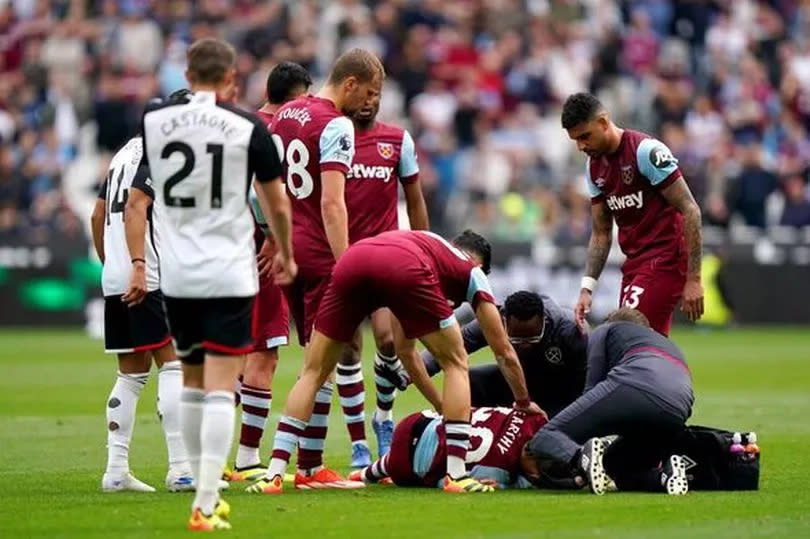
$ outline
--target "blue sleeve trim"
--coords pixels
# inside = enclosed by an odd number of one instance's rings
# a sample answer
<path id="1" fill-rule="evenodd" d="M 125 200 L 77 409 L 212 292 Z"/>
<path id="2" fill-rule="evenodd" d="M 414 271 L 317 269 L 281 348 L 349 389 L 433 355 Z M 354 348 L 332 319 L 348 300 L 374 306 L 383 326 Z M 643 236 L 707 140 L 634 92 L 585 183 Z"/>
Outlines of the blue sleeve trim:
<path id="1" fill-rule="evenodd" d="M 340 163 L 350 168 L 354 155 L 355 148 L 354 137 L 354 128 L 350 119 L 344 116 L 340 116 L 333 119 L 325 126 L 321 134 L 319 142 L 320 156 L 320 163 Z"/>
<path id="2" fill-rule="evenodd" d="M 256 221 L 258 223 L 261 225 L 267 225 L 266 219 L 265 219 L 259 202 L 257 193 L 255 191 L 254 187 L 251 182 L 248 198 L 251 210 Z"/>
<path id="3" fill-rule="evenodd" d="M 411 136 L 407 130 L 405 130 L 403 136 L 400 155 L 400 159 L 398 172 L 400 178 L 406 178 L 419 173 L 419 168 L 415 148 L 415 144 Z"/>
<path id="4" fill-rule="evenodd" d="M 426 427 L 418 441 L 413 453 L 413 469 L 416 475 L 423 478 L 430 470 L 431 465 L 438 449 L 439 443 L 438 428 L 442 421 L 441 418 L 435 418 Z"/>
<path id="5" fill-rule="evenodd" d="M 669 148 L 659 140 L 653 138 L 643 139 L 638 146 L 636 152 L 637 164 L 640 173 L 650 181 L 651 185 L 655 186 L 663 182 L 674 172 L 678 170 L 678 159 L 673 156 Z"/>
<path id="6" fill-rule="evenodd" d="M 466 298 L 467 302 L 472 305 L 476 294 L 479 292 L 485 292 L 490 296 L 494 296 L 487 278 L 486 276 L 480 267 L 474 267 L 471 272 Z"/>
<path id="7" fill-rule="evenodd" d="M 602 195 L 603 194 L 601 190 L 592 180 L 590 170 L 590 157 L 586 158 L 585 172 L 586 186 L 591 199 Z"/>

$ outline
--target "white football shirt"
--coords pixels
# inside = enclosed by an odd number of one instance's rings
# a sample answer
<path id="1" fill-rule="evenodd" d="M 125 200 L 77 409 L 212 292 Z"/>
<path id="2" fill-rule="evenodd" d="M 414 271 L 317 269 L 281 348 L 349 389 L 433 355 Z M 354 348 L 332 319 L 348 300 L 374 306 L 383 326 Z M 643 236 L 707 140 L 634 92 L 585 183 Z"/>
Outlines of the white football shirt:
<path id="1" fill-rule="evenodd" d="M 161 239 L 160 273 L 162 291 L 166 296 L 184 298 L 248 297 L 257 294 L 258 283 L 253 236 L 254 226 L 247 200 L 250 182 L 254 174 L 258 182 L 268 182 L 279 178 L 281 171 L 278 155 L 265 125 L 256 117 L 229 104 L 219 103 L 212 92 L 196 92 L 185 102 L 167 102 L 147 108 L 143 118 L 144 148 L 154 188 L 154 205 L 161 218 L 158 228 Z"/>
<path id="2" fill-rule="evenodd" d="M 131 258 L 126 241 L 124 221 L 124 211 L 130 189 L 135 185 L 148 185 L 148 167 L 141 165 L 143 151 L 141 137 L 133 137 L 115 155 L 110 164 L 107 176 L 98 196 L 105 201 L 104 244 L 105 261 L 102 272 L 102 289 L 105 296 L 124 294 L 128 286 L 132 269 Z M 158 214 L 153 209 L 148 214 L 145 244 L 146 281 L 148 292 L 159 289 L 158 254 L 158 235 L 155 230 L 154 223 Z"/>

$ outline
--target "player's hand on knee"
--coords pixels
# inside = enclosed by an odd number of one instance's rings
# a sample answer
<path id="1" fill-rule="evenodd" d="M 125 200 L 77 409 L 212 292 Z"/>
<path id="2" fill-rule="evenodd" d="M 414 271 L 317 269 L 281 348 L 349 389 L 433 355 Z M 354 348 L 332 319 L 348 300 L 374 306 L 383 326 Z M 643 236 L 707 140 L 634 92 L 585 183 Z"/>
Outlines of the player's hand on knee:
<path id="1" fill-rule="evenodd" d="M 122 297 L 122 302 L 131 307 L 142 302 L 147 293 L 146 277 L 145 272 L 145 264 L 141 262 L 134 263 L 129 285 L 126 291 Z"/>
<path id="2" fill-rule="evenodd" d="M 699 280 L 687 280 L 683 293 L 682 310 L 690 321 L 697 321 L 702 315 L 704 311 L 704 293 L 702 285 Z"/>

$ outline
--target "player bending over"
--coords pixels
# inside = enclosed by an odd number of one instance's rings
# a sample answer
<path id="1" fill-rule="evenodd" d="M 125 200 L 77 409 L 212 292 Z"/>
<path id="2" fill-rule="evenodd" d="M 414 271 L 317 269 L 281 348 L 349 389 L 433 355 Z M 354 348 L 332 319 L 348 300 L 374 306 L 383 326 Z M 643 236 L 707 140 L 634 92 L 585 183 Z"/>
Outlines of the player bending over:
<path id="1" fill-rule="evenodd" d="M 352 117 L 355 128 L 355 154 L 346 184 L 346 200 L 350 244 L 384 232 L 398 229 L 398 185 L 402 184 L 411 230 L 428 230 L 428 217 L 420 180 L 414 141 L 408 131 L 398 126 L 377 121 L 381 95 L 377 94 L 370 104 L 355 112 Z M 384 455 L 388 450 L 394 425 L 392 409 L 397 387 L 403 388 L 407 375 L 394 350 L 391 316 L 389 309 L 379 309 L 370 315 L 371 327 L 376 347 L 374 362 L 376 397 L 376 409 L 371 423 L 376 436 L 379 455 Z M 361 362 L 362 344 L 362 333 L 359 328 L 352 343 L 346 348 L 337 369 L 336 383 L 352 445 L 351 467 L 366 467 L 372 462 L 365 431 L 365 395 Z"/>
<path id="2" fill-rule="evenodd" d="M 529 291 L 518 291 L 507 297 L 500 311 L 509 340 L 517 354 L 524 372 L 530 396 L 551 418 L 580 396 L 584 387 L 588 336 L 577 325 L 572 311 L 560 307 L 552 298 Z M 510 406 L 512 401 L 511 391 L 497 364 L 485 364 L 469 367 L 472 407 L 493 406 Z M 485 347 L 488 343 L 477 320 L 472 320 L 463 326 L 462 333 L 465 349 L 469 355 Z M 428 375 L 433 376 L 441 370 L 434 357 L 426 350 L 421 353 Z"/>
<path id="3" fill-rule="evenodd" d="M 349 248 L 336 265 L 317 317 L 311 343 L 306 352 L 304 369 L 288 398 L 274 441 L 273 456 L 265 479 L 249 487 L 248 491 L 269 494 L 281 493 L 283 486 L 282 479 L 292 452 L 303 433 L 312 412 L 317 390 L 336 366 L 345 345 L 349 343 L 362 320 L 377 309 L 388 306 L 396 318 L 394 329 L 396 349 L 418 388 L 445 418 L 447 474 L 444 479 L 444 489 L 449 492 L 488 492 L 494 490 L 466 474 L 465 461 L 470 432 L 470 394 L 467 368 L 468 360 L 452 307 L 466 301 L 470 303 L 513 391 L 516 407 L 534 413 L 543 413 L 530 399 L 520 364 L 504 330 L 485 275 L 490 263 L 490 247 L 484 238 L 468 230 L 449 243 L 435 234 L 421 231 L 391 231 L 360 241 Z M 415 345 L 418 338 L 436 357 L 445 373 L 444 394 L 440 397 L 427 375 Z"/>
<path id="4" fill-rule="evenodd" d="M 183 443 L 180 422 L 180 396 L 182 385 L 182 374 L 165 320 L 162 295 L 160 291 L 157 253 L 159 236 L 155 234 L 154 223 L 160 219 L 159 213 L 152 210 L 146 220 L 147 206 L 137 209 L 144 213 L 146 246 L 141 257 L 131 258 L 127 248 L 124 225 L 124 212 L 132 186 L 147 186 L 149 175 L 148 167 L 139 167 L 143 151 L 142 138 L 139 134 L 127 142 L 113 157 L 91 218 L 94 246 L 103 265 L 102 285 L 105 301 L 105 352 L 118 355 L 118 375 L 108 399 L 106 408 L 108 457 L 106 470 L 102 479 L 102 490 L 106 492 L 127 491 L 154 492 L 154 488 L 135 478 L 130 472 L 128 456 L 139 396 L 147 380 L 153 358 L 158 370 L 158 411 L 168 450 L 169 469 L 166 478 L 166 486 L 169 491 L 193 490 L 191 470 Z M 146 292 L 140 304 L 130 304 L 126 292 L 132 271 L 144 273 Z"/>

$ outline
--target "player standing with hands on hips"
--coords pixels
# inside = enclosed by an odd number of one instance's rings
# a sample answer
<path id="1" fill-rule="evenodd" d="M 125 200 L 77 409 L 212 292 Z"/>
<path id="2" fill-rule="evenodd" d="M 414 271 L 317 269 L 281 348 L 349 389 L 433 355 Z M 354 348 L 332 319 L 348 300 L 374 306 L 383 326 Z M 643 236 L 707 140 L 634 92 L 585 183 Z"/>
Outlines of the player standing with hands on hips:
<path id="1" fill-rule="evenodd" d="M 588 248 L 587 263 L 575 312 L 579 325 L 583 326 L 592 301 L 592 295 L 611 248 L 613 220 L 619 227 L 619 244 L 627 259 L 623 266 L 620 305 L 640 310 L 648 319 L 652 328 L 664 335 L 668 335 L 675 307 L 682 298 L 682 311 L 692 321 L 699 320 L 704 310 L 700 272 L 702 245 L 701 213 L 678 167 L 678 161 L 664 144 L 644 133 L 616 126 L 599 100 L 591 94 L 579 93 L 569 96 L 563 107 L 562 125 L 579 150 L 587 155 L 586 180 L 592 203 L 592 232 Z"/>
<path id="2" fill-rule="evenodd" d="M 255 226 L 247 203 L 250 180 L 255 176 L 258 194 L 268 206 L 279 249 L 273 263 L 277 284 L 288 284 L 298 271 L 292 255 L 290 205 L 280 180 L 281 168 L 279 157 L 266 128 L 256 117 L 229 104 L 235 93 L 235 50 L 227 43 L 214 39 L 201 39 L 189 48 L 186 75 L 193 93 L 187 100 L 148 107 L 143 116 L 144 161 L 151 171 L 152 188 L 134 188 L 127 204 L 133 207 L 154 195 L 154 207 L 165 218 L 158 224 L 161 239 L 160 274 L 170 330 L 183 366 L 184 387 L 181 397 L 181 426 L 197 490 L 188 527 L 195 532 L 229 528 L 227 503 L 218 499 L 217 487 L 232 441 L 235 415 L 233 390 L 244 363 L 244 355 L 252 349 L 251 314 L 258 283 L 253 231 Z M 140 302 L 146 288 L 143 281 L 144 222 L 139 212 L 127 212 L 126 223 L 127 242 L 134 267 L 131 284 L 123 300 L 132 303 Z"/>

